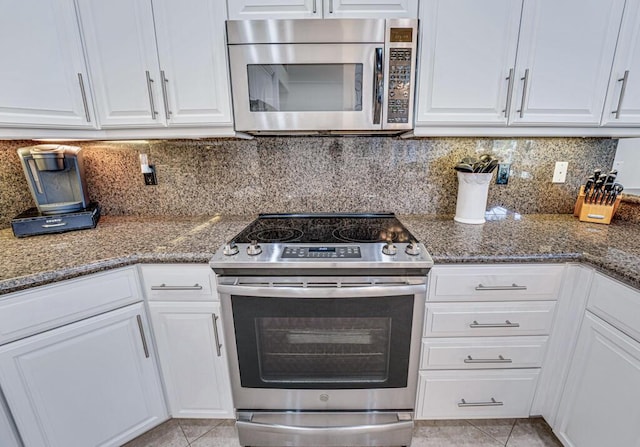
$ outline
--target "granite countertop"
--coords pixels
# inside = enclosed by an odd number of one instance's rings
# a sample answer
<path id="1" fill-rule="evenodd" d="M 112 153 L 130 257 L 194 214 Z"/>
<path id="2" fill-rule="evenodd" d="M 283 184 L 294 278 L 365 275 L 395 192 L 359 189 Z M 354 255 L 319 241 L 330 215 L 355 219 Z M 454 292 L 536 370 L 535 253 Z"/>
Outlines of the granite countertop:
<path id="1" fill-rule="evenodd" d="M 10 229 L 0 230 L 0 294 L 6 293 L 113 268 L 139 263 L 207 263 L 216 249 L 246 226 L 256 216 L 159 217 L 103 216 L 96 229 L 18 239 L 14 237 Z M 481 225 L 467 225 L 454 222 L 451 216 L 419 215 L 398 216 L 414 235 L 425 244 L 436 264 L 455 263 L 583 262 L 636 288 L 640 288 L 640 224 L 616 220 L 610 226 L 584 223 L 569 215 L 526 215 L 510 214 L 505 217 L 498 217 Z"/>

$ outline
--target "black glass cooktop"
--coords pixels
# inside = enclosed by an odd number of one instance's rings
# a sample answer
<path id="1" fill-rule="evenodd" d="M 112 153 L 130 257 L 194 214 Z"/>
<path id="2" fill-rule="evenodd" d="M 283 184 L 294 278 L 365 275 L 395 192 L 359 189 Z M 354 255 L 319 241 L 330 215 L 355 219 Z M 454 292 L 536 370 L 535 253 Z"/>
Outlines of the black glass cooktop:
<path id="1" fill-rule="evenodd" d="M 396 242 L 408 242 L 415 239 L 410 232 L 400 223 L 393 213 L 377 213 L 375 214 L 262 214 L 233 239 L 236 243 L 249 243 L 254 240 L 260 243 L 366 243 L 391 241 Z"/>

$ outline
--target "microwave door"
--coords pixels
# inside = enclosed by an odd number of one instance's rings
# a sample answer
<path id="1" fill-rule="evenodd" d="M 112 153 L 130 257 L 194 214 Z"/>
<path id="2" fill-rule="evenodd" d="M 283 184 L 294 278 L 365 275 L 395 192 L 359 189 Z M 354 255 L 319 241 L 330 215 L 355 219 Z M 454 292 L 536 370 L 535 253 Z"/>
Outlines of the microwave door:
<path id="1" fill-rule="evenodd" d="M 294 131 L 324 131 L 337 130 L 354 131 L 382 129 L 381 121 L 383 106 L 384 74 L 382 45 L 375 44 L 269 44 L 229 45 L 229 52 L 236 130 L 249 132 Z"/>

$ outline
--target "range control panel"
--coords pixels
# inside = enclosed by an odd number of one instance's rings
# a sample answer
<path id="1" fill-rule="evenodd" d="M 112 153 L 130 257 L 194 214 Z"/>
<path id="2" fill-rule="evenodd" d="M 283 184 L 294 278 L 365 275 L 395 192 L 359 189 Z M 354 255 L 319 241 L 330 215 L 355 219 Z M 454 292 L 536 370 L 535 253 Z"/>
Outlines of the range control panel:
<path id="1" fill-rule="evenodd" d="M 391 48 L 389 54 L 389 77 L 388 98 L 387 123 L 409 123 L 409 118 L 411 87 L 412 48 Z"/>
<path id="2" fill-rule="evenodd" d="M 350 258 L 362 258 L 359 246 L 329 246 L 315 247 L 293 246 L 286 246 L 283 252 L 281 258 L 335 258 L 339 259 Z"/>

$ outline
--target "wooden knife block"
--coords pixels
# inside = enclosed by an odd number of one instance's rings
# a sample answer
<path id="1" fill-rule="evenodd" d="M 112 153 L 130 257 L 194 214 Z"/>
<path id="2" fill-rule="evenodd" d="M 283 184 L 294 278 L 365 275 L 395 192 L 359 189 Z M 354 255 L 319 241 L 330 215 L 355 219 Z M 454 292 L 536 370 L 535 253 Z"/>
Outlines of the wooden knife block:
<path id="1" fill-rule="evenodd" d="M 610 224 L 611 220 L 617 209 L 621 201 L 621 195 L 618 195 L 614 203 L 610 205 L 585 203 L 584 186 L 581 186 L 579 194 L 574 207 L 574 216 L 579 217 L 580 221 L 604 224 Z"/>

